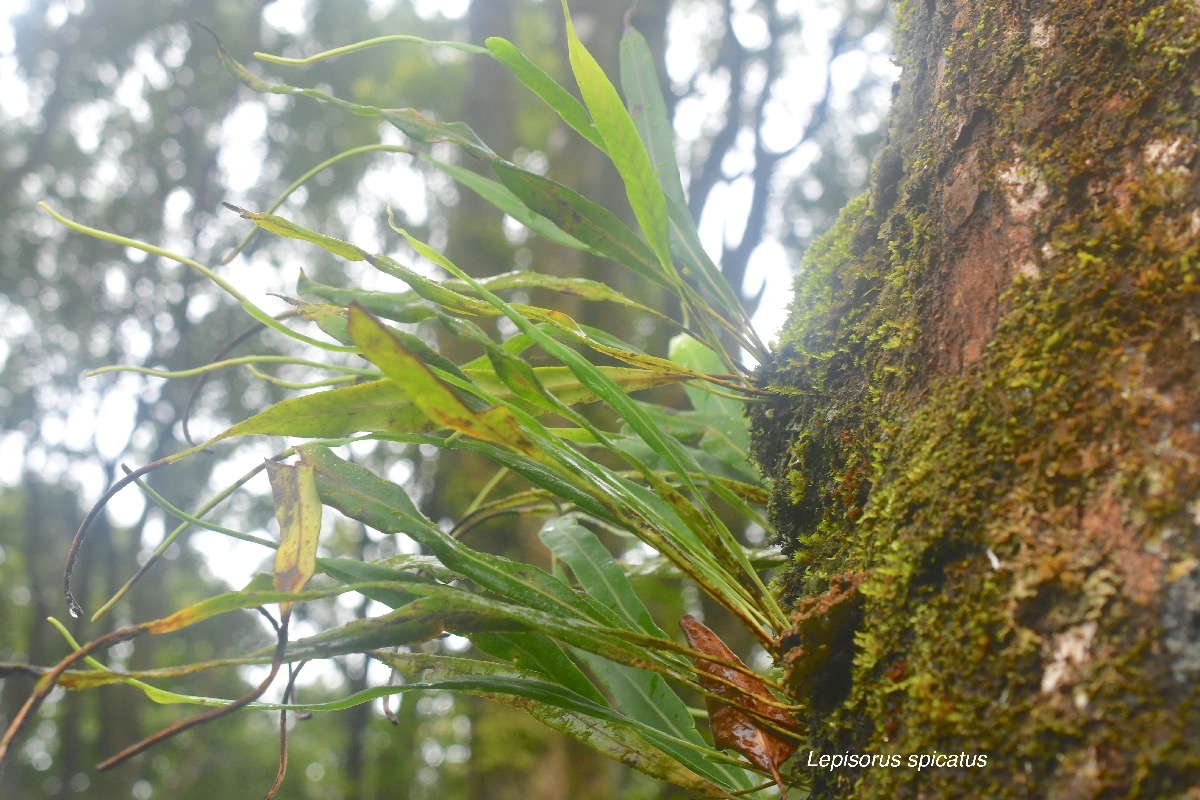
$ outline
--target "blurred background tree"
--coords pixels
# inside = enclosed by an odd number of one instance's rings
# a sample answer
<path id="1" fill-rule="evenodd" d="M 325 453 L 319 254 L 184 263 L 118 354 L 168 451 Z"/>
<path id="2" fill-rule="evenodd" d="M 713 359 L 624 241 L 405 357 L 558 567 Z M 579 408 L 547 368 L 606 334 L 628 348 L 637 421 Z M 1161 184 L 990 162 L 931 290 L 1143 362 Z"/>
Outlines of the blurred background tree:
<path id="1" fill-rule="evenodd" d="M 391 31 L 480 43 L 492 34 L 509 38 L 560 80 L 567 71 L 558 1 L 289 0 L 234 4 L 205 0 L 33 0 L 0 15 L 0 587 L 0 661 L 54 662 L 66 648 L 44 618 L 58 615 L 80 636 L 99 627 L 66 618 L 60 590 L 63 557 L 80 516 L 126 464 L 139 465 L 185 447 L 185 415 L 196 437 L 210 435 L 272 400 L 270 386 L 236 370 L 201 385 L 126 375 L 79 379 L 83 370 L 118 363 L 178 370 L 205 364 L 250 323 L 239 308 L 186 268 L 68 233 L 34 208 L 39 199 L 88 224 L 165 245 L 216 267 L 244 232 L 244 223 L 219 209 L 221 200 L 260 210 L 305 171 L 351 147 L 402 142 L 392 129 L 302 99 L 254 96 L 223 71 L 201 21 L 243 62 L 254 50 L 301 56 Z M 866 183 L 894 75 L 884 0 L 643 0 L 630 17 L 655 50 L 676 130 L 689 205 L 711 252 L 758 316 L 766 337 L 779 323 L 797 254 Z M 672 790 L 580 750 L 516 712 L 438 693 L 399 702 L 395 727 L 372 705 L 300 723 L 292 738 L 288 796 L 301 798 L 546 797 L 667 797 Z M 237 797 L 269 784 L 277 747 L 274 716 L 248 713 L 181 736 L 110 773 L 96 773 L 92 764 L 180 715 L 118 687 L 84 695 L 56 694 L 0 783 L 3 797 Z M 477 276 L 523 267 L 617 281 L 605 264 L 534 241 L 489 206 L 407 155 L 376 151 L 339 161 L 289 196 L 281 213 L 374 250 L 386 249 L 385 203 L 409 227 Z M 282 77 L 359 102 L 429 109 L 440 118 L 465 120 L 494 148 L 618 208 L 624 193 L 608 165 L 491 63 L 443 50 L 374 49 Z M 151 618 L 244 580 L 261 567 L 261 553 L 203 533 L 179 540 L 114 611 L 117 623 Z M 132 490 L 113 503 L 82 554 L 77 584 L 91 611 L 114 594 L 176 523 Z M 493 472 L 490 465 L 415 450 L 355 454 L 365 460 L 386 458 L 388 475 L 410 486 L 434 520 L 463 508 Z M 312 278 L 338 284 L 347 268 L 284 239 L 253 244 L 221 271 L 257 301 L 292 284 L 301 267 Z M 240 652 L 270 637 L 249 614 L 239 626 L 199 627 L 175 638 L 140 640 L 112 653 L 116 664 L 144 668 Z M 245 447 L 226 459 L 193 458 L 151 478 L 155 489 L 186 506 L 233 481 L 269 452 Z M 591 50 L 613 75 L 628 4 L 614 0 L 575 0 L 572 13 Z M 337 697 L 386 679 L 352 658 L 301 682 L 306 698 Z M 258 479 L 214 517 L 246 531 L 270 525 L 267 481 Z M 324 540 L 341 554 L 379 558 L 397 545 L 347 525 Z M 676 581 L 646 583 L 665 625 L 699 602 Z M 509 519 L 474 533 L 529 558 L 537 540 Z M 231 697 L 243 693 L 253 671 L 197 678 L 186 691 Z M 31 688 L 28 677 L 9 676 L 0 687 L 0 723 L 6 724 Z M 644 347 L 661 350 L 668 333 L 639 321 Z M 250 336 L 234 353 L 271 352 L 269 340 Z M 348 618 L 368 608 L 348 603 L 326 612 Z M 657 299 L 633 284 L 618 287 L 653 306 Z M 587 323 L 583 307 L 567 311 Z"/>

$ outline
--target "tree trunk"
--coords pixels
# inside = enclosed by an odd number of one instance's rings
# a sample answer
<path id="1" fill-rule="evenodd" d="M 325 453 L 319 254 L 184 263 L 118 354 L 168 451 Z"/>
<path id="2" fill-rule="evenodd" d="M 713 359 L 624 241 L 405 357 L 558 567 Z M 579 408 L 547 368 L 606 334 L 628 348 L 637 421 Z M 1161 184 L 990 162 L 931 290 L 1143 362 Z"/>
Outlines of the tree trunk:
<path id="1" fill-rule="evenodd" d="M 897 12 L 903 75 L 870 195 L 854 202 L 805 259 L 789 324 L 761 378 L 776 394 L 754 412 L 757 455 L 776 486 L 772 512 L 793 566 L 780 585 L 796 610 L 795 629 L 784 638 L 789 685 L 804 707 L 809 740 L 798 765 L 813 776 L 815 797 L 1188 797 L 1200 783 L 1200 182 L 1200 6 L 1194 0 L 1049 2 L 1030 0 L 907 0 Z M 898 768 L 808 769 L 822 754 L 897 754 Z M 914 761 L 936 752 L 943 760 L 918 772 Z"/>

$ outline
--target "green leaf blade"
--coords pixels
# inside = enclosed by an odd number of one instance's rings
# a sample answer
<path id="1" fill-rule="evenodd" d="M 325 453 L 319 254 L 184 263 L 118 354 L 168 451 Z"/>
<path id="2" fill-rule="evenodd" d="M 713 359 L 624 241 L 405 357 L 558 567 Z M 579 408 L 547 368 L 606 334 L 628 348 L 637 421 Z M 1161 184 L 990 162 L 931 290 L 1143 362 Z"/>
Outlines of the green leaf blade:
<path id="1" fill-rule="evenodd" d="M 619 566 L 594 533 L 583 526 L 572 516 L 563 516 L 546 520 L 539 533 L 539 538 L 555 555 L 569 566 L 583 589 L 596 599 L 616 612 L 631 628 L 655 636 L 666 638 L 666 634 L 655 624 L 649 611 L 638 597 Z"/>
<path id="2" fill-rule="evenodd" d="M 445 567 L 514 602 L 564 620 L 607 619 L 607 614 L 599 605 L 577 595 L 567 586 L 536 566 L 514 562 L 500 556 L 477 552 L 450 536 L 417 510 L 405 491 L 397 485 L 379 477 L 365 468 L 340 459 L 327 448 L 308 446 L 299 448 L 303 458 L 315 466 L 319 492 L 324 503 L 385 533 L 405 533 L 433 553 Z"/>
<path id="3" fill-rule="evenodd" d="M 415 657 L 411 654 L 381 654 L 373 654 L 402 674 L 422 677 L 421 687 L 450 689 L 480 696 L 521 708 L 548 726 L 619 762 L 627 764 L 649 775 L 697 792 L 706 797 L 734 798 L 728 787 L 695 772 L 673 754 L 665 752 L 648 738 L 646 728 L 609 709 L 552 683 L 540 679 L 538 675 L 506 665 L 461 659 L 450 662 L 447 657 Z"/>
<path id="4" fill-rule="evenodd" d="M 662 273 L 658 254 L 631 231 L 614 213 L 562 184 L 503 162 L 497 162 L 492 165 L 501 182 L 524 203 L 539 214 L 551 220 L 563 231 L 630 270 L 660 285 L 669 287 L 671 283 Z"/>
<path id="5" fill-rule="evenodd" d="M 594 58 L 580 40 L 572 23 L 567 1 L 562 2 L 567 27 L 569 58 L 582 96 L 594 123 L 605 143 L 606 150 L 624 182 L 628 199 L 641 228 L 664 270 L 670 274 L 673 270 L 670 253 L 668 213 L 664 194 L 658 180 L 654 165 L 646 151 L 635 125 L 617 91 Z"/>
<path id="6" fill-rule="evenodd" d="M 510 42 L 500 37 L 493 37 L 486 40 L 485 44 L 492 57 L 507 68 L 524 85 L 532 91 L 557 113 L 562 120 L 600 150 L 605 151 L 605 142 L 588 116 L 586 109 L 568 92 L 539 67 L 533 63 Z"/>
<path id="7" fill-rule="evenodd" d="M 750 785 L 745 771 L 711 763 L 693 749 L 679 746 L 678 739 L 702 746 L 703 741 L 686 706 L 661 675 L 615 663 L 599 655 L 576 651 L 577 655 L 613 698 L 615 706 L 631 717 L 669 736 L 657 742 L 660 747 L 694 770 L 726 785 L 743 788 Z M 584 591 L 617 613 L 632 629 L 666 639 L 666 634 L 657 625 L 620 568 L 595 534 L 569 515 L 548 520 L 539 533 L 540 538 L 555 555 L 568 565 Z"/>
<path id="8" fill-rule="evenodd" d="M 424 414 L 412 405 L 400 387 L 387 379 L 336 388 L 283 400 L 220 434 L 217 439 L 246 435 L 266 435 L 311 438 L 339 438 L 362 431 L 421 432 L 429 429 L 430 425 Z"/>
<path id="9" fill-rule="evenodd" d="M 224 202 L 223 205 L 264 230 L 277 235 L 312 243 L 332 254 L 350 261 L 366 260 L 366 253 L 355 246 L 342 240 L 309 230 L 280 216 L 247 210 Z"/>
<path id="10" fill-rule="evenodd" d="M 630 108 L 630 114 L 647 151 L 668 201 L 687 207 L 674 146 L 674 137 L 651 51 L 644 37 L 632 25 L 627 25 L 620 44 L 619 57 L 621 85 Z"/>

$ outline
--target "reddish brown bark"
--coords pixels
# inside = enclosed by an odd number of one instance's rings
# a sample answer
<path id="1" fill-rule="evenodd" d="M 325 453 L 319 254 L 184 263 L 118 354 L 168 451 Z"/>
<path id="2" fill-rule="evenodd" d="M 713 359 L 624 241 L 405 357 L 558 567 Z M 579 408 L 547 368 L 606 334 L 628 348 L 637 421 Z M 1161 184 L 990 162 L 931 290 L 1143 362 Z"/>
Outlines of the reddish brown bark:
<path id="1" fill-rule="evenodd" d="M 898 754 L 901 768 L 816 771 L 816 797 L 1185 797 L 1200 780 L 1200 459 L 1200 8 L 1194 1 L 902 2 L 899 12 L 903 79 L 870 197 L 850 206 L 834 231 L 811 249 L 799 279 L 797 300 L 777 357 L 761 374 L 778 398 L 756 411 L 758 456 L 776 482 L 774 517 L 796 565 L 783 582 L 788 600 L 823 597 L 843 575 L 863 573 L 852 611 L 818 634 L 832 645 L 799 653 L 791 668 L 802 673 L 797 699 L 809 705 L 810 751 Z M 908 754 L 987 754 L 987 765 L 908 768 Z"/>

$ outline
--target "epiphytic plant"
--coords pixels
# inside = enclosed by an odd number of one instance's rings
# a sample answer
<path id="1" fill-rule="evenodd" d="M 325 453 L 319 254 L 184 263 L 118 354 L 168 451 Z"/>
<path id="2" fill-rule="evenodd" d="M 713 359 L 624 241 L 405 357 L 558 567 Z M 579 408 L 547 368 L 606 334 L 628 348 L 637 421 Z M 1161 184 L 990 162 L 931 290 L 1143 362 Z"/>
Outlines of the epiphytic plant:
<path id="1" fill-rule="evenodd" d="M 300 275 L 294 316 L 317 326 L 311 337 L 268 315 L 210 269 L 185 257 L 50 214 L 77 232 L 180 262 L 211 277 L 263 325 L 310 348 L 315 355 L 298 363 L 329 372 L 317 391 L 283 400 L 196 447 L 129 473 L 100 502 L 133 481 L 184 521 L 155 555 L 193 525 L 276 548 L 273 574 L 155 621 L 118 629 L 83 645 L 41 675 L 35 691 L 0 743 L 0 759 L 53 686 L 82 689 L 120 682 L 140 687 L 152 700 L 216 705 L 127 749 L 100 765 L 110 766 L 175 732 L 248 705 L 291 711 L 343 708 L 392 693 L 441 687 L 521 707 L 549 726 L 656 777 L 713 797 L 738 797 L 782 781 L 778 767 L 795 750 L 793 724 L 779 686 L 747 669 L 705 626 L 685 616 L 686 645 L 660 628 L 597 533 L 634 537 L 653 553 L 648 567 L 675 570 L 740 621 L 774 655 L 789 621 L 758 574 L 773 559 L 744 545 L 713 507 L 714 501 L 757 523 L 765 492 L 748 456 L 742 405 L 757 392 L 730 346 L 761 359 L 766 354 L 737 298 L 703 248 L 686 208 L 669 125 L 648 48 L 632 28 L 622 42 L 621 77 L 625 103 L 576 35 L 567 14 L 569 55 L 582 103 L 503 38 L 479 47 L 393 35 L 298 61 L 259 55 L 276 65 L 298 65 L 397 40 L 450 48 L 497 61 L 614 163 L 641 233 L 574 190 L 504 159 L 461 123 L 443 123 L 417 111 L 356 105 L 318 90 L 264 82 L 218 47 L 228 71 L 254 91 L 303 96 L 388 121 L 413 143 L 378 147 L 412 153 L 551 242 L 604 257 L 677 298 L 682 318 L 676 322 L 596 281 L 520 271 L 478 280 L 393 222 L 396 236 L 449 277 L 436 281 L 400 261 L 267 213 L 229 207 L 263 231 L 302 241 L 349 262 L 364 262 L 407 286 L 396 293 L 332 287 Z M 233 662 L 271 665 L 268 677 L 252 692 L 232 702 L 183 696 L 157 687 L 165 679 L 231 664 L 228 660 L 140 673 L 112 671 L 92 656 L 135 636 L 166 634 L 218 614 L 278 603 L 277 645 Z M 303 440 L 266 460 L 281 537 L 278 543 L 212 525 L 202 519 L 227 493 L 187 515 L 140 483 L 141 474 L 231 439 L 256 434 Z M 525 483 L 511 494 L 492 498 L 490 482 L 451 532 L 424 516 L 403 488 L 337 454 L 339 447 L 367 439 L 385 446 L 427 445 L 482 454 Z M 282 668 L 304 661 L 362 652 L 392 668 L 400 681 L 321 706 L 257 702 Z M 541 289 L 632 309 L 679 329 L 666 356 L 642 352 L 613 333 L 581 325 L 561 311 L 501 299 L 507 291 Z M 553 572 L 472 549 L 458 535 L 480 517 L 518 511 L 542 515 L 540 538 L 558 566 Z M 405 534 L 420 544 L 421 554 L 374 561 L 318 557 L 323 507 L 387 534 Z M 287 625 L 294 606 L 354 591 L 393 610 L 291 641 Z M 399 324 L 423 321 L 476 346 L 484 355 L 456 365 Z M 684 384 L 691 409 L 675 410 L 632 398 L 631 392 L 668 384 Z M 434 157 L 427 145 L 446 142 L 493 167 L 495 181 Z M 707 700 L 714 745 L 705 740 L 672 684 L 693 689 Z M 469 657 L 408 649 L 448 632 L 468 638 L 475 648 Z M 66 577 L 71 613 L 80 614 L 69 583 L 88 517 L 72 546 Z M 515 332 L 502 342 L 478 322 L 505 318 Z M 317 357 L 353 353 L 370 362 L 364 369 Z M 257 360 L 245 357 L 209 365 L 208 370 Z M 104 614 L 132 585 L 136 577 L 96 614 Z M 599 366 L 587 352 L 622 366 Z M 733 747 L 750 763 L 718 751 Z"/>

